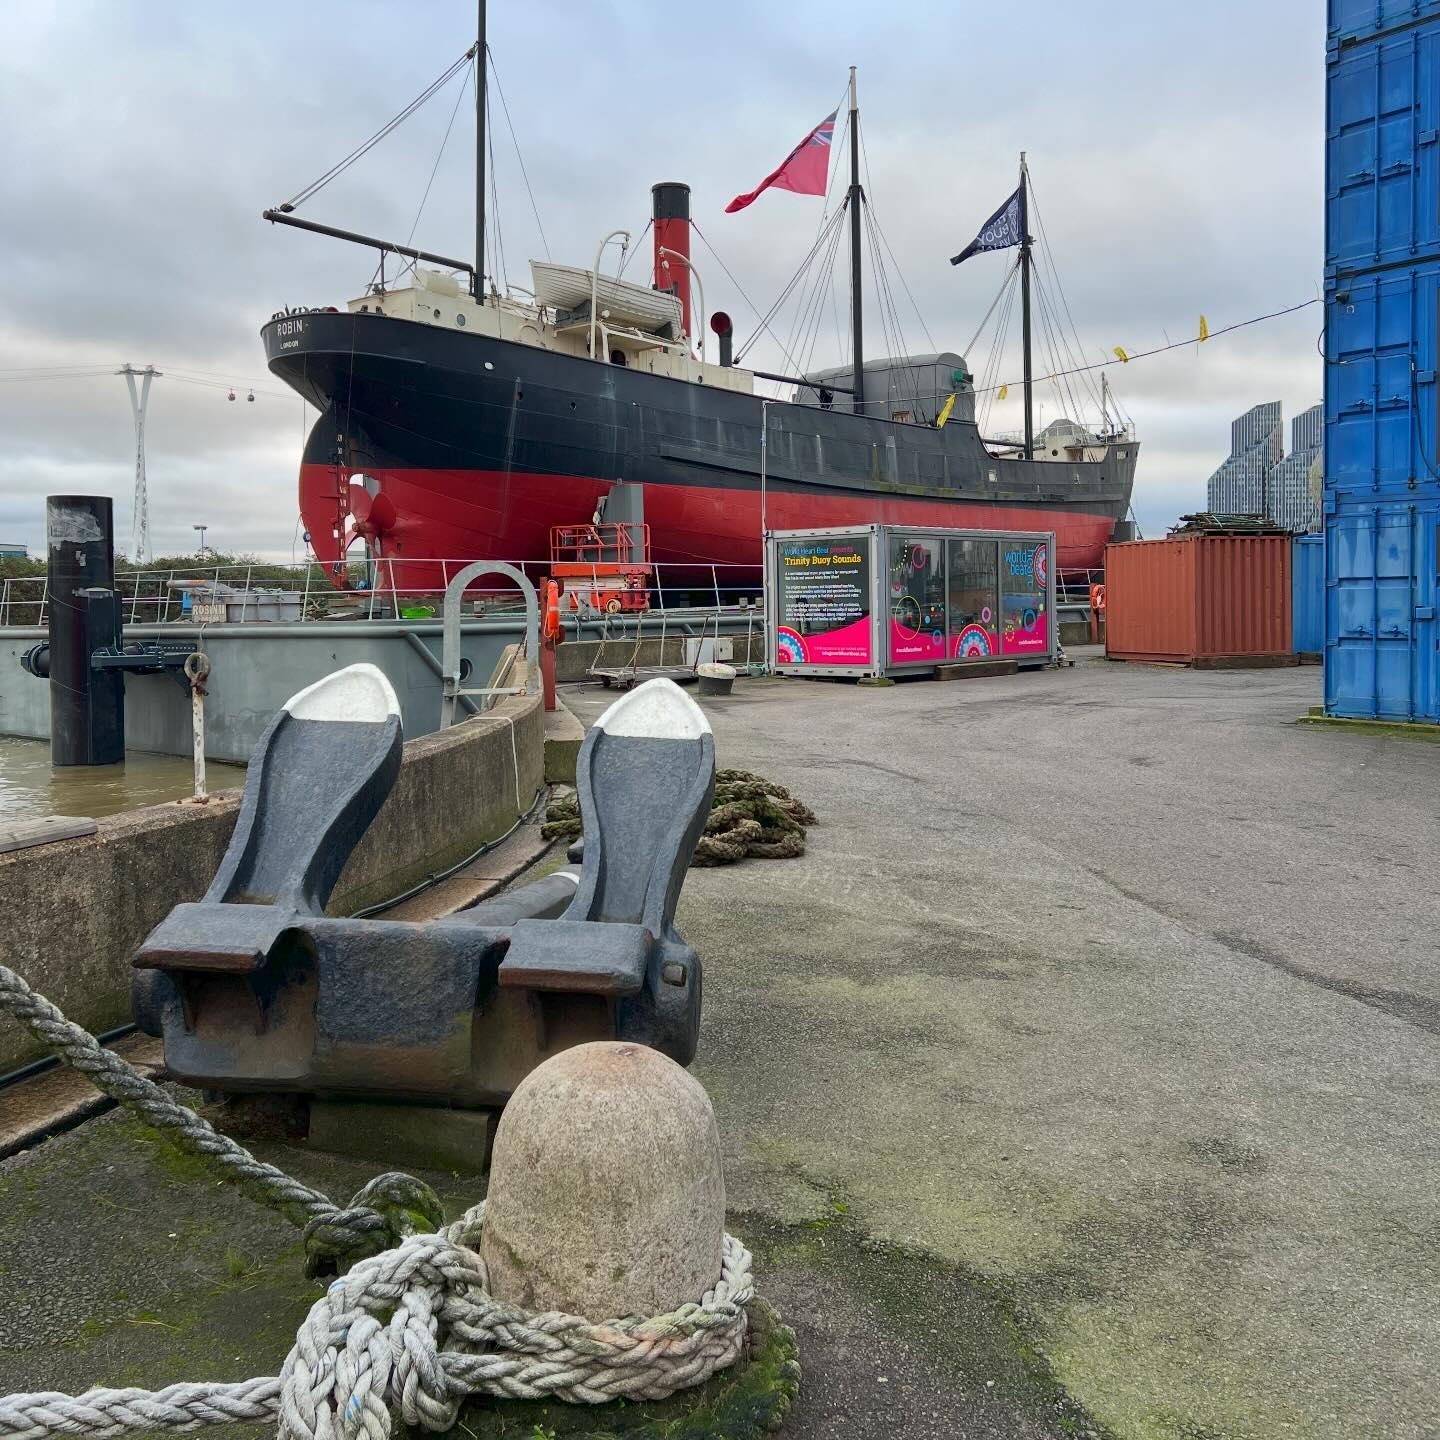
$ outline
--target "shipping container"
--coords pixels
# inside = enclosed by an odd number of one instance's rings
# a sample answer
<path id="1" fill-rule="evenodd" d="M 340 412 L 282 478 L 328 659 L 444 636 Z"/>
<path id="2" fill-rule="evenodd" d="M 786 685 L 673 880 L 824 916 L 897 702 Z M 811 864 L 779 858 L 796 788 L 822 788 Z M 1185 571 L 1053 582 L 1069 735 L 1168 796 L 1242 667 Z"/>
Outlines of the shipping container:
<path id="1" fill-rule="evenodd" d="M 1403 496 L 1427 490 L 1440 497 L 1440 467 L 1436 463 L 1436 347 L 1437 309 L 1440 305 L 1440 263 L 1345 278 L 1328 287 L 1326 311 L 1326 415 L 1325 486 L 1343 499 L 1389 494 Z"/>
<path id="2" fill-rule="evenodd" d="M 1330 0 L 1327 34 L 1331 52 L 1358 42 L 1374 38 L 1403 27 L 1411 26 L 1440 14 L 1440 0 Z"/>
<path id="3" fill-rule="evenodd" d="M 1325 709 L 1338 717 L 1440 722 L 1440 677 L 1437 673 L 1437 525 L 1440 521 L 1440 397 L 1437 393 L 1437 324 L 1440 320 L 1440 0 L 1329 0 L 1327 67 L 1325 402 Z M 1306 627 L 1298 591 L 1293 603 L 1298 637 Z M 1303 551 L 1296 546 L 1296 587 Z"/>
<path id="4" fill-rule="evenodd" d="M 877 525 L 768 532 L 766 539 L 766 605 L 770 668 L 781 674 L 864 677 L 1002 662 L 1025 668 L 1053 663 L 1058 654 L 1059 630 L 1056 614 L 1053 534 Z"/>
<path id="5" fill-rule="evenodd" d="M 1106 546 L 1106 655 L 1112 658 L 1205 664 L 1228 661 L 1272 664 L 1293 662 L 1292 629 L 1292 536 L 1282 534 L 1228 535 L 1197 534 Z"/>
<path id="6" fill-rule="evenodd" d="M 1326 618 L 1325 705 L 1327 713 L 1341 717 L 1425 721 L 1440 721 L 1440 686 L 1437 682 L 1437 528 L 1440 524 L 1440 502 L 1393 501 L 1340 507 L 1326 517 Z"/>
<path id="7" fill-rule="evenodd" d="M 1440 253 L 1440 146 L 1435 142 L 1440 118 L 1440 25 L 1430 22 L 1391 30 L 1369 39 L 1331 48 L 1328 67 L 1326 190 L 1326 273 L 1415 260 Z"/>
<path id="8" fill-rule="evenodd" d="M 1307 534 L 1294 537 L 1292 557 L 1292 642 L 1295 651 L 1302 655 L 1321 656 L 1325 647 L 1325 610 L 1326 584 L 1324 534 Z"/>

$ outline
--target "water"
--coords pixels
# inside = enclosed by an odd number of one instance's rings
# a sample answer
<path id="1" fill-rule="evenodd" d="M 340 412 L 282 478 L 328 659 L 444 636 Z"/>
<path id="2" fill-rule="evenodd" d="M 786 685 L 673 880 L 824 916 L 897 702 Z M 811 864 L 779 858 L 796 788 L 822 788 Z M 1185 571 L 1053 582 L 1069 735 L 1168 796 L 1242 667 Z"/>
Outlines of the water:
<path id="1" fill-rule="evenodd" d="M 193 793 L 193 764 L 188 757 L 129 752 L 123 765 L 96 767 L 51 767 L 49 742 L 0 736 L 0 820 L 37 819 L 55 815 L 102 817 L 133 808 L 185 798 Z M 208 762 L 207 789 L 214 790 L 238 788 L 243 782 L 243 766 Z"/>

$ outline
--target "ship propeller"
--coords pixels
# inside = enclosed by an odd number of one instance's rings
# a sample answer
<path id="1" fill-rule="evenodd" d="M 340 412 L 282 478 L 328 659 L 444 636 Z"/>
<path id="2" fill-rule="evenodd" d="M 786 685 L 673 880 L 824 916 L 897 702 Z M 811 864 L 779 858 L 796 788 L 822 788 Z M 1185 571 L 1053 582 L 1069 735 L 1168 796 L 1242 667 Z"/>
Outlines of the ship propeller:
<path id="1" fill-rule="evenodd" d="M 371 477 L 365 477 L 364 483 L 352 482 L 349 488 L 349 510 L 352 519 L 345 538 L 347 549 L 356 538 L 363 538 L 372 546 L 378 545 L 384 535 L 394 530 L 398 516 L 393 502 Z"/>

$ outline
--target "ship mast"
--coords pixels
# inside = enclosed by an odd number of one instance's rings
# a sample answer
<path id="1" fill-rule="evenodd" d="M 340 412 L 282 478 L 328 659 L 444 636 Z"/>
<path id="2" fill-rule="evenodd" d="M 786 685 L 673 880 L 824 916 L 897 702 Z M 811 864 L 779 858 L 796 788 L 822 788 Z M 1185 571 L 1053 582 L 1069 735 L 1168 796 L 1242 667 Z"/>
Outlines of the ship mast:
<path id="1" fill-rule="evenodd" d="M 853 379 L 852 412 L 862 413 L 864 399 L 861 264 L 861 210 L 863 195 L 860 183 L 857 92 L 856 87 L 856 67 L 851 65 L 849 82 L 851 173 L 851 181 L 849 189 L 851 261 L 851 298 L 853 333 Z"/>
<path id="2" fill-rule="evenodd" d="M 1031 460 L 1034 454 L 1032 348 L 1031 327 L 1031 238 L 1028 227 L 1028 181 L 1025 152 L 1021 152 L 1020 161 L 1019 208 L 1021 232 L 1020 253 L 1023 349 L 1024 441 L 1024 459 Z"/>
<path id="3" fill-rule="evenodd" d="M 471 281 L 471 293 L 478 303 L 484 303 L 485 196 L 486 99 L 487 95 L 486 0 L 478 0 L 476 66 L 476 135 L 475 168 L 476 174 L 475 197 L 475 263 Z"/>

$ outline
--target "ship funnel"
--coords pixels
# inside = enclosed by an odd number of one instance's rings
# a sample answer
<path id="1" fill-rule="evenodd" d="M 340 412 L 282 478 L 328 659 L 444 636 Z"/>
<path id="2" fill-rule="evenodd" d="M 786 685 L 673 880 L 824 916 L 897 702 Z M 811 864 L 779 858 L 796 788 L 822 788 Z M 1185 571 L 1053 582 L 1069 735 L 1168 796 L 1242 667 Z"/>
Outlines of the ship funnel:
<path id="1" fill-rule="evenodd" d="M 692 320 L 691 291 L 689 268 L 690 246 L 690 187 L 682 182 L 662 182 L 652 186 L 654 249 L 654 289 L 677 294 L 681 301 L 685 335 L 693 339 L 696 333 Z"/>

